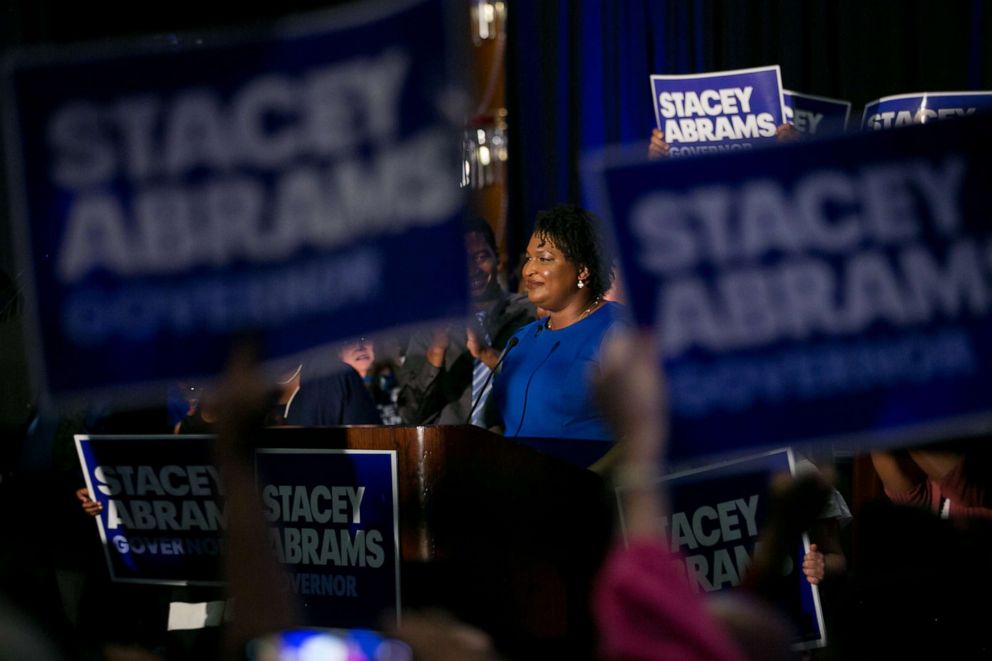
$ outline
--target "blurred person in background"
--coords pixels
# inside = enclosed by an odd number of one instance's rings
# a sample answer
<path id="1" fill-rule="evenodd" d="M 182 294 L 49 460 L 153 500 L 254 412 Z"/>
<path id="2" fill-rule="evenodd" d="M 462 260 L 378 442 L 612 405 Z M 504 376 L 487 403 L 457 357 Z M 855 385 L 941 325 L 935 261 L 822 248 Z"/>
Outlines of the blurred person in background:
<path id="1" fill-rule="evenodd" d="M 397 403 L 399 388 L 396 376 L 398 351 L 383 352 L 384 355 L 377 355 L 375 340 L 361 337 L 341 344 L 338 354 L 341 361 L 353 368 L 361 377 L 381 416 L 383 424 L 392 425 L 402 424 Z"/>

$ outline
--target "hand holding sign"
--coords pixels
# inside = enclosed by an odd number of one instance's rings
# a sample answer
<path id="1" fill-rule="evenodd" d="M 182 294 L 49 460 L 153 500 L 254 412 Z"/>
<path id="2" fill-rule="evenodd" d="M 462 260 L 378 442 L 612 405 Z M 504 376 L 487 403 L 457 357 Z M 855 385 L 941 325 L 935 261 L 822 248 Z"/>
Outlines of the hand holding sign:
<path id="1" fill-rule="evenodd" d="M 802 568 L 804 573 L 811 585 L 817 585 L 823 580 L 825 572 L 825 565 L 824 554 L 819 551 L 816 544 L 811 544 L 809 550 L 804 558 Z"/>
<path id="2" fill-rule="evenodd" d="M 96 516 L 103 510 L 103 506 L 97 501 L 92 500 L 86 487 L 82 487 L 75 492 L 76 497 L 81 503 L 82 508 L 85 513 L 91 516 Z"/>
<path id="3" fill-rule="evenodd" d="M 670 153 L 670 144 L 665 141 L 663 131 L 655 127 L 652 131 L 649 145 L 648 154 L 649 159 L 667 158 Z"/>
<path id="4" fill-rule="evenodd" d="M 656 128 L 652 130 L 648 151 L 648 158 L 652 160 L 669 157 L 671 153 L 671 144 L 665 140 L 664 132 Z M 775 135 L 777 143 L 785 144 L 800 141 L 803 137 L 802 133 L 796 129 L 793 125 L 787 123 L 783 123 L 776 128 Z"/>
<path id="5" fill-rule="evenodd" d="M 776 138 L 777 142 L 785 144 L 795 142 L 802 139 L 802 135 L 793 125 L 785 123 L 777 127 L 776 132 Z"/>

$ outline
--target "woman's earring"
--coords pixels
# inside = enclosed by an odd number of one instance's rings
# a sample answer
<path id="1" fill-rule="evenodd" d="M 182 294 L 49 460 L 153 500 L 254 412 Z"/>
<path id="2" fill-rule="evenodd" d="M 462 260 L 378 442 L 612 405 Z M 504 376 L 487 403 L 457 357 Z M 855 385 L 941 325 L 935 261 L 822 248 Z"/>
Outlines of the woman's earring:
<path id="1" fill-rule="evenodd" d="M 583 280 L 579 279 L 577 284 L 578 288 L 582 289 L 583 288 L 585 287 L 585 284 Z"/>

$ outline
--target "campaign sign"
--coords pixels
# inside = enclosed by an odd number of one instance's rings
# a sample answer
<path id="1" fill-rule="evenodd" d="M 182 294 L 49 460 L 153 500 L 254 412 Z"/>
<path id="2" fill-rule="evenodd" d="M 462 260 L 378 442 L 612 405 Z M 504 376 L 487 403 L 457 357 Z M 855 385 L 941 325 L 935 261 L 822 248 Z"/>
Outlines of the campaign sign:
<path id="1" fill-rule="evenodd" d="M 863 110 L 862 130 L 880 130 L 916 124 L 923 124 L 939 120 L 967 117 L 979 112 L 986 112 L 992 109 L 992 91 L 979 91 L 975 92 L 930 92 L 884 97 L 868 103 Z"/>
<path id="2" fill-rule="evenodd" d="M 786 121 L 791 124 L 801 133 L 812 136 L 840 135 L 846 131 L 850 113 L 851 102 L 783 90 L 782 94 Z"/>
<path id="3" fill-rule="evenodd" d="M 384 612 L 400 612 L 400 586 L 396 451 L 304 449 L 278 449 L 256 450 L 257 478 L 265 514 L 270 526 L 274 551 L 289 573 L 292 591 L 297 594 L 310 624 L 340 627 L 375 627 Z"/>
<path id="4" fill-rule="evenodd" d="M 657 123 L 670 147 L 670 155 L 675 157 L 718 152 L 750 149 L 756 144 L 775 141 L 777 127 L 784 122 L 784 110 L 782 102 L 780 68 L 775 66 L 691 75 L 651 75 L 650 80 Z"/>
<path id="5" fill-rule="evenodd" d="M 24 257 L 44 388 L 56 395 L 164 384 L 179 378 L 215 375 L 227 360 L 232 338 L 251 333 L 264 357 L 281 367 L 343 338 L 394 325 L 462 314 L 467 305 L 456 136 L 448 119 L 452 101 L 461 98 L 450 82 L 449 63 L 462 61 L 447 49 L 443 0 L 412 0 L 398 3 L 371 3 L 281 23 L 271 30 L 215 35 L 194 46 L 117 44 L 20 54 L 6 63 L 5 115 L 20 251 Z"/>
<path id="6" fill-rule="evenodd" d="M 624 281 L 637 323 L 656 332 L 668 381 L 671 417 L 671 453 L 674 459 L 760 447 L 783 447 L 806 441 L 869 445 L 909 443 L 971 432 L 992 420 L 992 225 L 988 221 L 992 200 L 992 122 L 981 118 L 871 133 L 688 161 L 645 161 L 639 149 L 588 162 L 596 209 L 613 219 L 623 263 Z"/>
<path id="7" fill-rule="evenodd" d="M 764 529 L 768 514 L 768 503 L 772 478 L 781 473 L 794 474 L 793 456 L 789 450 L 785 449 L 671 474 L 663 477 L 659 485 L 667 490 L 669 513 L 660 523 L 670 549 L 677 553 L 677 568 L 695 591 L 709 593 L 737 588 L 750 567 L 759 533 Z M 804 556 L 809 549 L 809 541 L 804 534 L 802 540 L 796 539 L 796 553 L 791 556 L 786 571 L 790 587 L 786 601 L 777 605 L 790 617 L 800 637 L 799 647 L 822 646 L 825 641 L 822 611 L 817 588 L 809 583 L 801 569 Z M 626 539 L 622 488 L 617 488 L 617 496 L 621 525 Z"/>
<path id="8" fill-rule="evenodd" d="M 172 585 L 221 585 L 221 558 L 226 520 L 218 471 L 211 461 L 209 436 L 100 436 L 76 435 L 75 440 L 90 497 L 103 505 L 103 510 L 96 517 L 112 581 Z"/>

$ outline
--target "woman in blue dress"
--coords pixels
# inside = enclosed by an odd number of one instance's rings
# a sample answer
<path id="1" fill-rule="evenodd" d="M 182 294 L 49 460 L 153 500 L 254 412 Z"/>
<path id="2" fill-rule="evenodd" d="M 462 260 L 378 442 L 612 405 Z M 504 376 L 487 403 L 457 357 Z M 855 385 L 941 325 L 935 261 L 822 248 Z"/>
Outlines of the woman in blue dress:
<path id="1" fill-rule="evenodd" d="M 538 214 L 521 273 L 530 302 L 549 315 L 521 328 L 515 335 L 518 344 L 506 354 L 501 370 L 494 382 L 494 393 L 507 437 L 579 440 L 602 443 L 603 454 L 609 449 L 612 438 L 594 401 L 590 386 L 591 371 L 599 369 L 601 346 L 611 331 L 624 323 L 623 307 L 604 298 L 612 283 L 614 262 L 612 249 L 599 219 L 583 209 L 572 206 L 558 206 Z"/>

